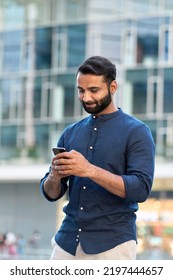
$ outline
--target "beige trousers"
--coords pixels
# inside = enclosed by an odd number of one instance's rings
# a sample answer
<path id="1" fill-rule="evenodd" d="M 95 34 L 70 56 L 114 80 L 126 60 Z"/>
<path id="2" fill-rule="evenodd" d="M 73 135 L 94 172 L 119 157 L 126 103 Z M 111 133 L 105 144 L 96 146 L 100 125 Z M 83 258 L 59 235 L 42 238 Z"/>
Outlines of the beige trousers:
<path id="1" fill-rule="evenodd" d="M 74 256 L 67 252 L 62 249 L 56 242 L 54 238 L 52 240 L 52 245 L 53 249 L 52 254 L 50 258 L 50 260 L 135 260 L 136 258 L 136 242 L 133 240 L 128 241 L 121 244 L 115 247 L 114 248 L 101 253 L 95 254 L 85 254 L 79 242 L 76 252 L 76 255 Z"/>

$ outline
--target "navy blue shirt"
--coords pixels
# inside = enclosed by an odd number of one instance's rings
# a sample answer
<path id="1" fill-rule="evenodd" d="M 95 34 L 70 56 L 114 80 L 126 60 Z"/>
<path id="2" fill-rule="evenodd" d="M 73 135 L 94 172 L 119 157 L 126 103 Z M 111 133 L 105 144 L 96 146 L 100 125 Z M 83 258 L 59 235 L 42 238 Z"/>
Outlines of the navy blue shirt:
<path id="1" fill-rule="evenodd" d="M 63 196 L 69 188 L 69 202 L 63 209 L 66 214 L 61 226 L 55 237 L 56 242 L 65 250 L 74 255 L 79 241 L 85 253 L 94 254 L 108 250 L 124 242 L 131 240 L 136 240 L 136 215 L 135 213 L 138 209 L 138 202 L 142 202 L 146 200 L 151 190 L 154 171 L 154 155 L 155 149 L 153 139 L 149 128 L 143 123 L 132 116 L 126 114 L 120 109 L 114 113 L 98 116 L 90 115 L 82 120 L 67 127 L 62 134 L 58 142 L 58 146 L 64 146 L 68 152 L 73 149 L 79 152 L 91 163 L 99 167 L 118 175 L 122 176 L 125 186 L 126 194 L 126 198 L 121 198 L 111 193 L 88 178 L 84 178 L 73 176 L 61 179 L 62 185 L 61 194 L 57 199 Z M 55 200 L 48 197 L 43 188 L 43 185 L 49 173 L 49 171 L 41 181 L 40 186 L 46 198 L 51 201 Z"/>

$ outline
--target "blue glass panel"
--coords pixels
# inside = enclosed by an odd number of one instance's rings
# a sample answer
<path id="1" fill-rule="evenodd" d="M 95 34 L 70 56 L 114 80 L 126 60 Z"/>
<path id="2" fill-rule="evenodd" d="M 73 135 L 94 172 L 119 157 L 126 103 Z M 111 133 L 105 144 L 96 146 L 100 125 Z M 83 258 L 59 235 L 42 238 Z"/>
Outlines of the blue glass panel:
<path id="1" fill-rule="evenodd" d="M 34 93 L 34 101 L 33 99 L 34 106 L 33 110 L 34 116 L 34 118 L 38 118 L 40 117 L 41 109 L 41 88 L 42 84 L 41 86 L 42 81 L 41 77 L 37 77 L 35 78 Z"/>
<path id="2" fill-rule="evenodd" d="M 85 54 L 86 36 L 86 26 L 84 25 L 72 25 L 68 27 L 68 61 L 67 66 L 70 67 L 77 67 L 85 58 Z"/>
<path id="3" fill-rule="evenodd" d="M 133 88 L 133 113 L 136 114 L 145 114 L 146 112 L 147 93 L 147 87 L 146 83 L 134 83 Z"/>
<path id="4" fill-rule="evenodd" d="M 14 72 L 19 71 L 20 65 L 20 59 L 21 45 L 21 41 L 23 36 L 23 32 L 21 31 L 8 31 L 10 32 L 5 32 L 3 37 L 4 45 L 4 50 L 3 67 L 4 71 Z"/>
<path id="5" fill-rule="evenodd" d="M 137 62 L 140 63 L 152 63 L 157 61 L 158 60 L 159 38 L 159 27 L 161 23 L 158 18 L 151 17 L 153 18 L 141 19 L 140 19 L 135 22 L 134 20 L 134 28 L 137 28 L 137 45 L 138 49 Z"/>
<path id="6" fill-rule="evenodd" d="M 35 49 L 35 58 L 36 62 L 35 62 L 37 71 L 38 70 L 45 69 L 50 69 L 51 67 L 51 62 L 52 44 L 52 28 L 38 28 L 40 29 L 36 29 Z"/>
<path id="7" fill-rule="evenodd" d="M 6 79 L 4 79 L 1 83 L 1 88 L 0 86 L 2 93 L 2 119 L 7 119 L 9 118 L 10 102 L 10 88 L 11 84 L 10 80 Z"/>
<path id="8" fill-rule="evenodd" d="M 65 116 L 69 116 L 69 117 L 74 115 L 74 88 L 75 87 L 71 86 L 66 87 L 68 86 L 64 87 L 64 92 L 65 96 L 64 103 L 64 114 Z"/>
<path id="9" fill-rule="evenodd" d="M 2 108 L 1 112 L 2 116 L 2 119 L 7 119 L 12 118 L 13 120 L 17 118 L 23 118 L 24 116 L 24 110 L 25 106 L 24 102 L 25 96 L 23 88 L 23 83 L 22 79 L 3 79 L 0 84 L 0 89 L 2 96 Z M 11 110 L 11 115 L 10 113 Z"/>
<path id="10" fill-rule="evenodd" d="M 15 145 L 16 147 L 16 143 L 17 127 L 15 126 L 5 126 L 1 128 L 1 144 L 4 146 L 10 146 L 10 147 Z"/>
<path id="11" fill-rule="evenodd" d="M 46 150 L 48 146 L 49 132 L 49 126 L 46 124 L 42 124 L 40 125 L 36 125 L 35 128 L 36 144 L 45 149 Z"/>
<path id="12" fill-rule="evenodd" d="M 173 113 L 173 81 L 165 81 L 164 84 L 164 113 Z"/>

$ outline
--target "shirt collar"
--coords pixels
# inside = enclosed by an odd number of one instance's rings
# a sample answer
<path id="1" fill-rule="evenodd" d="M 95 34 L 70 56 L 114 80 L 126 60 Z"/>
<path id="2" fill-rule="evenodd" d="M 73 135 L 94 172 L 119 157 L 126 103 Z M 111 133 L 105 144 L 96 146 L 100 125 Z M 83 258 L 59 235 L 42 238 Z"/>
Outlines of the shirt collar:
<path id="1" fill-rule="evenodd" d="M 119 110 L 109 114 L 103 114 L 98 116 L 93 114 L 92 116 L 91 114 L 91 118 L 94 120 L 98 119 L 99 120 L 104 120 L 102 121 L 117 117 L 118 116 L 122 113 L 122 109 L 120 108 L 117 109 Z"/>

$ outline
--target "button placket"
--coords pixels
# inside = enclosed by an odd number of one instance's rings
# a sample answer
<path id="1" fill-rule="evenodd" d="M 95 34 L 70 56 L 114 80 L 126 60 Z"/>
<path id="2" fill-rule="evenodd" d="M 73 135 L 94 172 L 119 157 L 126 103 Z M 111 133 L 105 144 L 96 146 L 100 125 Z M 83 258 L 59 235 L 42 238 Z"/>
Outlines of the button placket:
<path id="1" fill-rule="evenodd" d="M 79 239 L 79 232 L 83 231 L 81 230 L 83 229 L 79 228 L 78 233 L 76 237 L 76 240 L 78 243 Z"/>
<path id="2" fill-rule="evenodd" d="M 98 131 L 97 124 L 94 120 L 93 123 L 92 131 L 89 145 L 88 149 L 89 151 L 88 156 L 88 160 L 90 157 L 92 162 L 93 153 Z M 79 215 L 82 220 L 84 219 L 85 215 L 85 199 L 83 198 L 86 198 L 84 194 L 81 193 L 81 198 L 80 205 L 78 209 L 79 209 Z M 80 227 L 78 230 L 78 234 L 76 236 L 76 242 L 79 242 L 80 238 L 80 234 L 82 230 Z M 88 186 L 82 185 L 81 186 L 81 191 L 86 191 L 87 187 Z M 96 119 L 96 116 L 93 116 L 93 120 L 94 119 Z M 87 207 L 86 208 L 87 210 Z"/>

